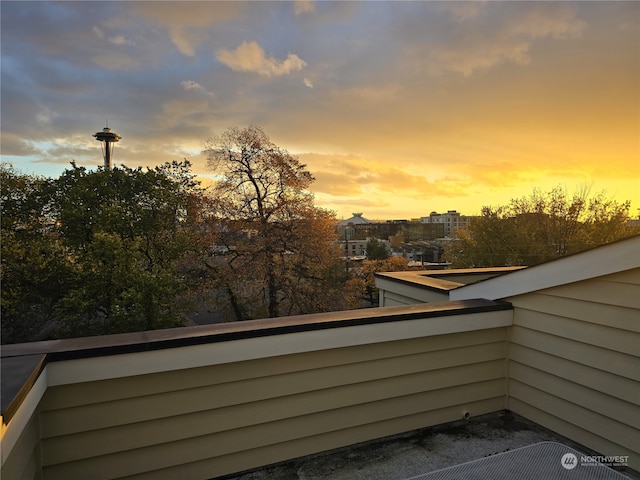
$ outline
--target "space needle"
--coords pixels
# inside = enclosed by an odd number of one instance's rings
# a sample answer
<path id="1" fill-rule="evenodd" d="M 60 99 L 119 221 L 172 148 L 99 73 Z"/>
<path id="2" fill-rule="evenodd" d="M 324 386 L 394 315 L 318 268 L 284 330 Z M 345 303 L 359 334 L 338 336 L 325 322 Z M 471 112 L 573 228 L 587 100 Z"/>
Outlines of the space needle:
<path id="1" fill-rule="evenodd" d="M 111 144 L 119 141 L 122 137 L 117 133 L 112 131 L 109 127 L 105 127 L 101 132 L 98 132 L 93 135 L 97 140 L 104 143 L 103 149 L 104 163 L 104 168 L 107 170 L 111 169 L 111 157 L 113 149 Z"/>

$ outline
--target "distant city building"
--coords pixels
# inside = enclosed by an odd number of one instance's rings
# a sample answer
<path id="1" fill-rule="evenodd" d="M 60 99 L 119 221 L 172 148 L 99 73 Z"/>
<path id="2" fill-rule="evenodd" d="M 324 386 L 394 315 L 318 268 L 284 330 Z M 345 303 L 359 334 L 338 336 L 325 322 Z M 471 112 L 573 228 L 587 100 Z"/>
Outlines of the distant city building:
<path id="1" fill-rule="evenodd" d="M 422 241 L 415 241 L 411 242 L 403 242 L 396 246 L 392 246 L 392 255 L 394 256 L 406 258 L 413 266 L 417 266 L 435 263 L 442 262 L 442 256 L 444 252 L 444 248 L 438 244 Z"/>
<path id="2" fill-rule="evenodd" d="M 351 218 L 341 221 L 337 226 L 339 241 L 345 249 L 348 242 L 348 256 L 365 254 L 359 252 L 366 252 L 366 243 L 372 237 L 386 243 L 388 249 L 403 242 L 426 241 L 444 237 L 444 225 L 437 223 L 424 223 L 414 220 L 391 220 L 384 222 L 373 222 L 363 217 L 363 213 L 353 213 Z"/>
<path id="3" fill-rule="evenodd" d="M 355 239 L 365 239 L 370 237 L 377 238 L 381 240 L 392 240 L 392 237 L 402 237 L 401 241 L 407 242 L 425 240 L 430 240 L 444 236 L 444 229 L 442 225 L 436 224 L 428 224 L 417 222 L 401 221 L 393 220 L 395 221 L 380 222 L 364 224 L 356 224 L 352 226 Z"/>
<path id="4" fill-rule="evenodd" d="M 347 226 L 359 224 L 367 224 L 372 223 L 372 222 L 362 216 L 364 214 L 360 212 L 356 212 L 358 213 L 352 213 L 352 217 L 348 219 L 344 220 L 340 222 L 340 226 Z"/>
<path id="5" fill-rule="evenodd" d="M 363 217 L 363 213 L 358 212 L 356 213 L 352 213 L 352 217 L 348 219 L 342 221 L 338 224 L 337 228 L 339 235 L 341 241 L 355 239 L 355 232 L 354 228 L 356 225 L 367 224 L 372 223 L 367 219 Z M 367 239 L 365 237 L 360 239 Z"/>
<path id="6" fill-rule="evenodd" d="M 476 217 L 470 216 L 464 216 L 455 210 L 450 210 L 446 213 L 431 212 L 428 217 L 421 217 L 419 222 L 427 224 L 442 224 L 444 227 L 444 237 L 452 237 L 458 229 L 464 229 L 468 228 L 470 221 Z"/>
<path id="7" fill-rule="evenodd" d="M 366 242 L 370 237 L 390 242 L 391 247 L 398 247 L 400 243 L 411 242 L 428 241 L 440 238 L 454 238 L 458 229 L 467 229 L 474 216 L 465 216 L 455 210 L 450 210 L 444 213 L 431 212 L 429 216 L 411 220 L 401 219 L 388 220 L 384 222 L 373 222 L 364 217 L 362 212 L 353 213 L 351 218 L 341 221 L 337 226 L 341 242 L 350 241 L 358 252 L 361 246 L 366 250 Z M 349 248 L 350 255 L 353 248 Z"/>
<path id="8" fill-rule="evenodd" d="M 362 240 L 354 239 L 345 239 L 343 236 L 338 242 L 342 249 L 344 256 L 352 259 L 357 258 L 365 258 L 366 256 L 367 243 L 369 242 L 370 238 Z M 377 240 L 383 245 L 389 253 L 391 250 L 390 242 L 386 240 Z"/>

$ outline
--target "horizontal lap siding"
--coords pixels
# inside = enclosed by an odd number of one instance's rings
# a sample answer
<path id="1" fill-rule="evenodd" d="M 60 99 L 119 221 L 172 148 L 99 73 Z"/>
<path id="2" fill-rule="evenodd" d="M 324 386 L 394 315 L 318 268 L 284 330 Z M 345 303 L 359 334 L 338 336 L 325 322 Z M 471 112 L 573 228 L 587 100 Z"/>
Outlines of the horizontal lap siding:
<path id="1" fill-rule="evenodd" d="M 640 465 L 640 269 L 630 271 L 509 299 L 514 307 L 514 324 L 510 333 L 509 362 L 509 408 L 518 413 L 605 455 L 629 455 L 630 466 L 638 470 Z"/>
<path id="2" fill-rule="evenodd" d="M 411 305 L 421 303 L 425 303 L 421 301 L 407 295 L 402 295 L 395 292 L 389 291 L 381 291 L 380 294 L 381 300 L 380 305 L 385 307 L 392 306 L 396 306 Z"/>
<path id="3" fill-rule="evenodd" d="M 380 278 L 376 278 L 376 285 L 380 291 L 380 306 L 390 306 L 409 305 L 421 303 L 444 302 L 449 300 L 449 296 L 446 290 L 437 291 L 421 285 L 418 286 L 400 282 L 395 282 L 388 279 Z"/>
<path id="4" fill-rule="evenodd" d="M 28 421 L 19 438 L 5 462 L 2 466 L 0 473 L 1 478 L 20 480 L 36 480 L 41 478 L 41 474 L 39 452 L 39 430 L 36 414 Z"/>
<path id="5" fill-rule="evenodd" d="M 527 418 L 535 420 L 538 424 L 547 426 L 549 429 L 559 425 L 557 432 L 590 448 L 599 454 L 603 454 L 610 449 L 612 445 L 611 441 L 594 433 L 592 428 L 580 428 L 577 423 L 568 422 L 551 414 L 545 408 L 537 408 L 529 402 L 524 402 L 512 397 L 511 402 L 511 410 Z M 637 454 L 635 449 L 627 449 L 619 445 L 615 445 L 615 455 L 625 456 L 629 456 L 631 461 Z M 635 466 L 630 462 L 631 468 L 639 469 Z M 559 413 L 556 409 L 555 413 Z"/>
<path id="6" fill-rule="evenodd" d="M 292 440 L 273 445 L 266 446 L 194 462 L 189 465 L 189 477 L 185 476 L 184 466 L 171 467 L 130 477 L 137 480 L 174 480 L 178 478 L 190 478 L 194 479 L 205 478 L 213 472 L 236 471 L 239 465 L 244 465 L 244 469 L 249 469 L 256 465 L 261 466 L 268 464 L 279 458 L 283 460 L 300 457 L 316 452 L 352 445 L 356 443 L 412 430 L 418 425 L 428 426 L 441 423 L 443 418 L 459 419 L 460 406 L 456 405 L 379 422 L 365 424 L 350 428 Z M 474 413 L 482 414 L 495 412 L 504 408 L 504 398 L 500 397 L 473 402 Z"/>
<path id="7" fill-rule="evenodd" d="M 209 478 L 383 436 L 458 419 L 466 409 L 473 415 L 504 409 L 505 379 L 505 328 L 489 330 L 330 350 L 186 370 L 49 388 L 42 404 L 42 457 L 45 479 L 103 478 Z"/>

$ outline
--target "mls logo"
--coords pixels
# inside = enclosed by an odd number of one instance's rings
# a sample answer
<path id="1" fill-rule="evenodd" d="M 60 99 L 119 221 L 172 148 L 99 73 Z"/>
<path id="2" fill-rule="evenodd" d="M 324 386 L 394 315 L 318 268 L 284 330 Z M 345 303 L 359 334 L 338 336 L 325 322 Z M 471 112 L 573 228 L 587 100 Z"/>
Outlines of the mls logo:
<path id="1" fill-rule="evenodd" d="M 574 469 L 577 465 L 577 458 L 574 454 L 570 453 L 567 453 L 563 455 L 561 459 L 561 463 L 562 467 L 568 470 Z"/>

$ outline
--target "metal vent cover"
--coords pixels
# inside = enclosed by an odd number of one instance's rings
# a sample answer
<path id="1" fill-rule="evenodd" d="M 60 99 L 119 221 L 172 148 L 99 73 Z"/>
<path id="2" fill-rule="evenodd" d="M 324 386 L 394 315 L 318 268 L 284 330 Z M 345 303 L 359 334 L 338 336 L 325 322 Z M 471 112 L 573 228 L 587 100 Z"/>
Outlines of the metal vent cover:
<path id="1" fill-rule="evenodd" d="M 592 457 L 560 443 L 552 442 L 542 442 L 531 445 L 417 476 L 405 480 L 541 480 L 629 480 L 628 477 L 597 461 L 597 457 Z"/>

